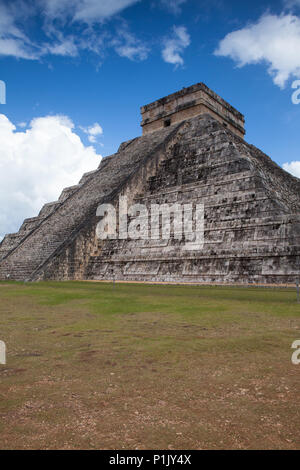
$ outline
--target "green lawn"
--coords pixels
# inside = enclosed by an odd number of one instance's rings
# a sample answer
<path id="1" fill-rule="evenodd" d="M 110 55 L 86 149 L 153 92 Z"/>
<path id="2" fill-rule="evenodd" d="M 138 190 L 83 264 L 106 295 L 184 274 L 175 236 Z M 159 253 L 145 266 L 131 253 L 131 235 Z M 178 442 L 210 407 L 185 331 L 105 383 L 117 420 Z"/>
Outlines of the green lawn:
<path id="1" fill-rule="evenodd" d="M 275 289 L 148 285 L 140 284 L 112 284 L 88 282 L 44 283 L 28 284 L 0 281 L 0 340 L 7 342 L 7 365 L 0 365 L 0 447 L 4 449 L 169 449 L 249 449 L 257 448 L 290 449 L 300 448 L 300 386 L 300 367 L 291 363 L 291 344 L 300 337 L 300 308 L 293 290 Z"/>

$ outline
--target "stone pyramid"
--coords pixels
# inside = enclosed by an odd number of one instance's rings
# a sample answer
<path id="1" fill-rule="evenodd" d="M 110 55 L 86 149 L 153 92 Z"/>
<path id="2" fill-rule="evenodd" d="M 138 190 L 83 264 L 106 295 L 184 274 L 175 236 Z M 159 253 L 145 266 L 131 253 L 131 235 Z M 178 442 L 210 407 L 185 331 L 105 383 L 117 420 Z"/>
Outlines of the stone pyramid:
<path id="1" fill-rule="evenodd" d="M 236 110 L 202 83 L 184 89 L 141 108 L 143 136 L 121 144 L 117 153 L 102 160 L 97 170 L 84 175 L 78 185 L 65 189 L 57 201 L 44 206 L 37 217 L 25 220 L 18 233 L 7 235 L 0 245 L 0 279 L 31 280 L 111 280 L 213 283 L 294 284 L 299 277 L 300 259 L 300 180 L 287 173 L 256 147 L 245 142 L 244 117 Z M 129 204 L 142 204 L 150 210 L 151 204 L 204 204 L 204 245 L 199 249 L 185 251 L 183 241 L 171 236 L 167 239 L 114 239 L 100 240 L 95 233 L 99 218 L 96 214 L 99 204 L 111 204 L 117 208 L 120 196 L 127 197 Z"/>

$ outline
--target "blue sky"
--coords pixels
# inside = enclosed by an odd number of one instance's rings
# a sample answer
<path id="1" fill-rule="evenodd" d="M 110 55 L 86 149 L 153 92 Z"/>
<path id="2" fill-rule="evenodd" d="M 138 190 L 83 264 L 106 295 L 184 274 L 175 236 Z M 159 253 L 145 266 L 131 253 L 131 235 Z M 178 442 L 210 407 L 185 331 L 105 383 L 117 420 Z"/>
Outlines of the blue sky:
<path id="1" fill-rule="evenodd" d="M 265 151 L 279 164 L 300 177 L 300 105 L 292 104 L 292 84 L 300 78 L 300 0 L 259 1 L 189 0 L 12 0 L 8 1 L 0 0 L 0 79 L 7 84 L 6 104 L 0 104 L 0 139 L 2 150 L 0 157 L 0 202 L 3 209 L 0 218 L 0 237 L 9 231 L 16 231 L 25 217 L 36 215 L 41 204 L 57 198 L 63 186 L 75 184 L 83 172 L 97 167 L 100 158 L 116 151 L 120 143 L 141 134 L 139 107 L 191 84 L 203 81 L 246 116 L 246 140 Z"/>

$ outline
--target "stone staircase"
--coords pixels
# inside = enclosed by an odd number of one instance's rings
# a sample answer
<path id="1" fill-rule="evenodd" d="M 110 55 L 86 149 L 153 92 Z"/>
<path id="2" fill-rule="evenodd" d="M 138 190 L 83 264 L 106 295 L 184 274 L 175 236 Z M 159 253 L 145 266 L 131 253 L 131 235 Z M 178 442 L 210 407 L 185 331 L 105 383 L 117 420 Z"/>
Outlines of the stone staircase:
<path id="1" fill-rule="evenodd" d="M 0 279 L 8 278 L 18 280 L 30 280 L 37 274 L 40 267 L 45 265 L 63 244 L 64 245 L 72 234 L 77 232 L 79 227 L 95 213 L 98 205 L 104 200 L 108 200 L 135 170 L 147 156 L 166 141 L 170 135 L 177 132 L 175 128 L 159 131 L 153 136 L 144 136 L 122 144 L 117 153 L 103 159 L 100 164 L 98 169 L 83 176 L 78 185 L 64 189 L 58 201 L 44 205 L 37 217 L 25 220 L 17 234 L 10 234 L 5 237 L 0 246 Z"/>

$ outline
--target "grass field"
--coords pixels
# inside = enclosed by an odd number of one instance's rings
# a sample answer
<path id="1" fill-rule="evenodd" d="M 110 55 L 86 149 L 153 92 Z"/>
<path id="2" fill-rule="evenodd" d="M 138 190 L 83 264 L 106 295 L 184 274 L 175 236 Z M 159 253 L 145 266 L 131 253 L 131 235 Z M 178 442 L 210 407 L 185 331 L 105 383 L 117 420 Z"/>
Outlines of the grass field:
<path id="1" fill-rule="evenodd" d="M 206 287 L 156 286 L 133 284 L 112 284 L 80 282 L 23 284 L 0 282 L 0 340 L 7 342 L 7 365 L 0 365 L 0 449 L 267 449 L 300 449 L 300 367 L 291 363 L 291 344 L 300 337 L 300 307 L 292 290 Z"/>

